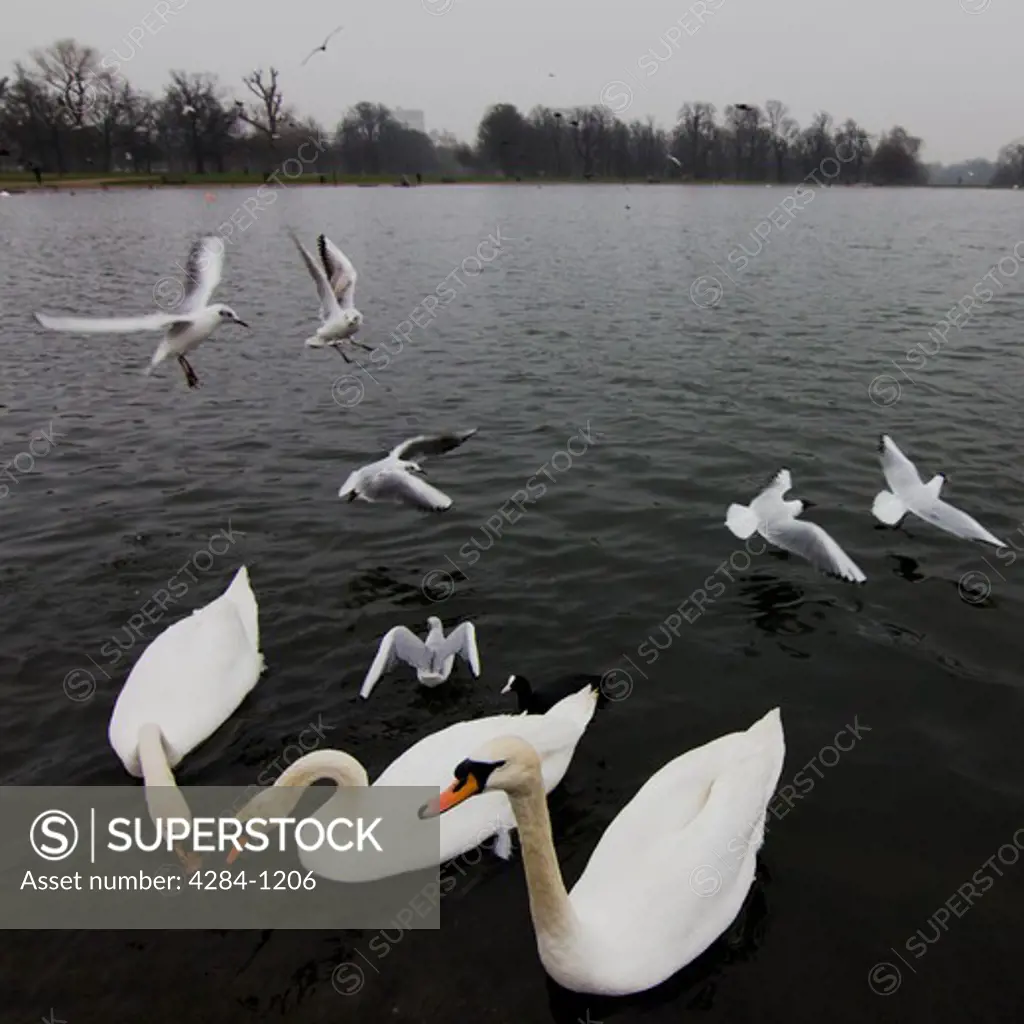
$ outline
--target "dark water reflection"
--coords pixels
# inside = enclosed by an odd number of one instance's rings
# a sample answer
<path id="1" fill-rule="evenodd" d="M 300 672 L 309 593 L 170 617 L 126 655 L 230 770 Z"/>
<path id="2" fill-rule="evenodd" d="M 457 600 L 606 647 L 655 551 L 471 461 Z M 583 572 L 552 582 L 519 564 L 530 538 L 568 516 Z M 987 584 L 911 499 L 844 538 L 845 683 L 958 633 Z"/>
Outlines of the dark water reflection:
<path id="1" fill-rule="evenodd" d="M 287 191 L 230 250 L 220 297 L 255 327 L 202 347 L 193 361 L 205 387 L 190 395 L 175 369 L 142 378 L 153 339 L 45 336 L 30 323 L 29 312 L 141 311 L 196 232 L 213 228 L 238 204 L 228 189 L 211 206 L 198 190 L 9 199 L 2 206 L 0 457 L 9 462 L 51 421 L 63 437 L 1 500 L 0 778 L 9 783 L 130 783 L 105 740 L 114 697 L 155 626 L 114 666 L 101 649 L 218 529 L 238 530 L 238 544 L 194 583 L 166 621 L 212 599 L 244 560 L 259 599 L 267 673 L 234 718 L 181 766 L 183 784 L 250 783 L 319 715 L 374 777 L 415 739 L 460 719 L 513 708 L 498 691 L 512 671 L 536 678 L 622 667 L 633 675 L 633 693 L 596 716 L 551 807 L 558 850 L 570 885 L 613 816 L 666 760 L 781 706 L 787 741 L 784 785 L 802 772 L 814 782 L 769 828 L 759 880 L 736 927 L 675 979 L 643 997 L 599 1004 L 553 990 L 538 962 L 520 863 L 484 855 L 443 900 L 441 933 L 406 933 L 378 959 L 369 933 L 9 933 L 3 956 L 3 1019 L 131 1020 L 448 1021 L 642 1021 L 988 1021 L 1016 1019 L 1023 998 L 1014 939 L 1024 906 L 1024 866 L 1012 866 L 915 961 L 904 944 L 1024 823 L 1020 646 L 1024 569 L 924 526 L 876 530 L 869 506 L 882 482 L 874 449 L 885 430 L 929 473 L 948 472 L 947 496 L 1006 538 L 1022 521 L 1019 280 L 1013 282 L 884 406 L 867 391 L 1016 241 L 1019 196 L 946 191 L 829 190 L 733 283 L 714 268 L 779 198 L 760 189 L 631 188 L 628 215 L 616 186 Z M 356 261 L 366 340 L 380 342 L 500 224 L 508 254 L 485 269 L 383 369 L 367 364 L 362 402 L 344 408 L 331 397 L 344 361 L 300 346 L 315 316 L 313 291 L 283 229 L 290 223 L 308 238 L 325 228 Z M 649 662 L 637 650 L 736 548 L 723 513 L 787 464 L 798 492 L 869 577 L 860 589 L 825 579 L 788 556 L 761 555 Z M 417 430 L 477 425 L 480 434 L 431 473 L 456 504 L 437 520 L 336 501 L 347 471 Z M 477 622 L 484 672 L 428 694 L 405 675 L 383 680 L 369 703 L 355 698 L 380 636 L 399 621 L 421 631 L 429 614 Z M 472 565 L 460 553 L 503 504 L 590 423 L 596 439 Z M 696 275 L 722 276 L 722 302 L 700 309 L 687 294 Z M 853 721 L 870 730 L 830 768 L 820 753 Z M 365 983 L 346 997 L 330 983 L 342 962 L 361 964 Z M 892 961 L 903 975 L 890 995 L 872 992 L 868 973 Z M 450 572 L 455 593 L 435 604 L 420 589 L 425 575 Z M 64 683 L 75 669 L 96 677 L 92 699 L 69 700 Z"/>

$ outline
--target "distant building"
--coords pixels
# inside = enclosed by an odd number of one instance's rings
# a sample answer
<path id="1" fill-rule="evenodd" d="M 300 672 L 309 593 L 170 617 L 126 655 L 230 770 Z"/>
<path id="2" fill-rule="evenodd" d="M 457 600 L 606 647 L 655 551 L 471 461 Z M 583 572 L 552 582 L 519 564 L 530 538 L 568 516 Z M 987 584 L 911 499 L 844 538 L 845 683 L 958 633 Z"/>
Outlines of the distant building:
<path id="1" fill-rule="evenodd" d="M 423 110 L 413 109 L 405 109 L 396 107 L 394 111 L 395 119 L 405 126 L 406 128 L 426 134 L 425 121 L 425 116 Z"/>

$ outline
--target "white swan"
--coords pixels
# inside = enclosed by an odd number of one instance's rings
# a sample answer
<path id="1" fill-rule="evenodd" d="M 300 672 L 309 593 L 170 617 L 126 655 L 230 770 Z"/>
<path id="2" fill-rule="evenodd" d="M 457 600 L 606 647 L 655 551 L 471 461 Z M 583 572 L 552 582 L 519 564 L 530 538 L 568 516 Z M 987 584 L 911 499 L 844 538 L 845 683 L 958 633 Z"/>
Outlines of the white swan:
<path id="1" fill-rule="evenodd" d="M 557 860 L 536 752 L 520 738 L 502 737 L 487 744 L 455 768 L 456 781 L 437 799 L 421 808 L 421 818 L 449 811 L 480 791 L 487 800 L 497 790 L 509 795 L 521 839 L 530 905 L 540 958 L 550 977 L 570 991 L 606 995 L 623 995 L 644 991 L 665 981 L 709 947 L 737 916 L 754 877 L 756 853 L 763 840 L 765 808 L 778 782 L 785 751 L 780 714 L 776 707 L 746 731 L 726 735 L 674 759 L 652 776 L 607 828 L 570 895 L 566 891 Z"/>
<path id="2" fill-rule="evenodd" d="M 192 818 L 186 803 L 176 786 L 172 771 L 182 759 L 211 735 L 229 718 L 256 684 L 265 663 L 259 649 L 258 608 L 245 566 L 241 567 L 223 595 L 170 626 L 151 642 L 134 666 L 115 703 L 108 729 L 109 742 L 129 773 L 145 780 L 147 804 L 154 819 L 167 816 Z"/>
<path id="3" fill-rule="evenodd" d="M 428 786 L 441 791 L 451 779 L 451 766 L 484 743 L 500 736 L 515 736 L 530 743 L 537 759 L 538 784 L 548 793 L 563 779 L 576 747 L 594 713 L 598 691 L 588 686 L 557 704 L 543 715 L 500 715 L 456 723 L 417 742 L 384 770 L 373 786 Z M 423 858 L 423 847 L 428 844 L 411 842 L 400 860 L 390 852 L 386 861 L 370 858 L 353 860 L 330 849 L 327 843 L 312 851 L 298 850 L 303 867 L 334 881 L 360 882 L 435 866 L 470 851 L 492 836 L 499 836 L 494 851 L 505 859 L 511 855 L 510 831 L 517 826 L 506 794 L 494 792 L 462 808 L 441 820 L 440 850 L 433 840 L 430 859 Z M 358 760 L 338 750 L 323 750 L 304 755 L 288 767 L 270 788 L 257 795 L 235 815 L 242 822 L 254 817 L 287 817 L 303 795 L 304 789 L 319 779 L 331 779 L 340 787 L 366 787 L 368 775 Z M 342 813 L 337 794 L 311 815 L 325 825 Z M 409 829 L 437 827 L 412 818 Z M 232 849 L 227 859 L 230 865 L 239 854 Z"/>

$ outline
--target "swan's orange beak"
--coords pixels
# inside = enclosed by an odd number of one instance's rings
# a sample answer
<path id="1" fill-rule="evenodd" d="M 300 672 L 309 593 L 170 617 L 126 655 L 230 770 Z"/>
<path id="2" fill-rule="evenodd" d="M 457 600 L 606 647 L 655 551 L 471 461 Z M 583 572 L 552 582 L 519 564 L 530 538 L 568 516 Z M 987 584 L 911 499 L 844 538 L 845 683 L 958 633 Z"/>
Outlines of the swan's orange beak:
<path id="1" fill-rule="evenodd" d="M 233 847 L 226 856 L 226 864 L 231 865 L 238 858 L 246 847 L 245 845 L 240 849 L 237 847 Z"/>
<path id="2" fill-rule="evenodd" d="M 464 782 L 456 780 L 436 798 L 429 801 L 420 808 L 418 814 L 419 818 L 423 819 L 435 817 L 449 810 L 479 792 L 481 788 L 479 782 L 473 774 L 469 774 Z"/>

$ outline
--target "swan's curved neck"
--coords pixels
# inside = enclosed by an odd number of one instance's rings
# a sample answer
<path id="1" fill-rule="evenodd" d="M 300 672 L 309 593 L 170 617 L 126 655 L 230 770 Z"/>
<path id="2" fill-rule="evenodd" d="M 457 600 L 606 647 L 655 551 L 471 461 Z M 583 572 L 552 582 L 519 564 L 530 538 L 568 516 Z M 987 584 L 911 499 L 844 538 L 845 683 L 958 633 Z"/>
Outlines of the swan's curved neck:
<path id="1" fill-rule="evenodd" d="M 516 820 L 522 845 L 522 853 L 527 883 L 531 915 L 538 938 L 546 937 L 560 943 L 570 940 L 577 932 L 578 922 L 565 887 L 554 846 L 547 801 L 539 771 L 531 772 L 529 786 L 508 794 Z"/>
<path id="2" fill-rule="evenodd" d="M 138 736 L 138 750 L 145 786 L 145 796 L 150 815 L 155 824 L 158 819 L 174 817 L 191 821 L 192 816 L 186 800 L 179 789 L 165 751 L 160 726 L 150 723 L 141 727 Z"/>
<path id="3" fill-rule="evenodd" d="M 242 821 L 250 817 L 284 816 L 294 808 L 301 798 L 305 789 L 321 779 L 333 781 L 338 787 L 365 787 L 369 784 L 366 771 L 355 758 L 339 750 L 328 749 L 315 751 L 301 757 L 286 768 L 269 789 L 258 794 L 235 815 Z"/>
<path id="4" fill-rule="evenodd" d="M 340 750 L 327 749 L 312 752 L 302 757 L 287 767 L 273 784 L 275 786 L 306 787 L 322 779 L 333 781 L 340 787 L 362 787 L 368 785 L 368 777 L 364 768 L 355 758 Z"/>
<path id="5" fill-rule="evenodd" d="M 157 725 L 151 723 L 142 726 L 138 735 L 138 753 L 146 785 L 176 785 L 173 773 L 167 758 L 161 731 Z"/>

